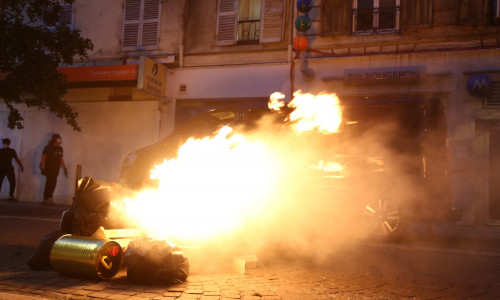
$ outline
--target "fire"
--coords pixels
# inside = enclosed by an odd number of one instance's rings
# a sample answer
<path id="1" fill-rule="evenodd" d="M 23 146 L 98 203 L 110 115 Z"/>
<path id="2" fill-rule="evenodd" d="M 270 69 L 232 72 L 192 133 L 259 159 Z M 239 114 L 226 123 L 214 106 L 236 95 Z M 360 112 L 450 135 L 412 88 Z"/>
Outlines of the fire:
<path id="1" fill-rule="evenodd" d="M 330 94 L 322 93 L 316 96 L 308 93 L 304 94 L 300 91 L 294 92 L 294 98 L 288 105 L 288 106 L 296 109 L 290 114 L 290 120 L 295 123 L 295 127 L 298 132 L 310 131 L 316 129 L 324 133 L 332 133 L 337 132 L 340 125 L 342 115 L 338 98 L 335 94 Z"/>
<path id="2" fill-rule="evenodd" d="M 336 94 L 320 93 L 318 96 L 308 93 L 303 94 L 300 90 L 294 93 L 294 98 L 287 106 L 294 109 L 290 114 L 289 119 L 297 132 L 304 132 L 316 129 L 325 134 L 337 132 L 341 123 L 342 117 L 342 112 L 340 107 L 339 100 Z M 285 102 L 282 99 L 286 97 L 281 93 L 277 92 L 271 95 L 268 106 L 272 110 L 278 111 L 285 106 Z"/>
<path id="3" fill-rule="evenodd" d="M 279 92 L 274 92 L 276 93 L 271 94 L 270 99 L 268 103 L 268 106 L 271 110 L 276 111 L 280 111 L 282 107 L 283 107 L 286 105 L 284 101 L 282 99 L 286 98 L 285 97 L 285 95 Z"/>
<path id="4" fill-rule="evenodd" d="M 127 198 L 122 202 L 125 212 L 133 222 L 152 235 L 179 243 L 194 241 L 202 241 L 221 234 L 229 234 L 239 229 L 246 223 L 259 222 L 265 218 L 272 219 L 272 214 L 286 209 L 287 201 L 286 197 L 298 182 L 290 182 L 290 179 L 300 181 L 302 176 L 303 169 L 311 166 L 304 162 L 310 158 L 307 153 L 291 151 L 294 147 L 289 144 L 282 133 L 272 132 L 275 128 L 264 127 L 253 133 L 239 133 L 226 126 L 221 128 L 215 136 L 198 139 L 191 138 L 179 148 L 177 157 L 163 162 L 151 171 L 151 178 L 158 182 L 158 188 L 143 190 L 134 197 Z M 303 94 L 299 91 L 294 94 L 295 98 L 287 105 L 293 109 L 289 120 L 292 128 L 299 132 L 315 130 L 329 134 L 338 130 L 341 118 L 341 111 L 338 105 L 338 98 L 333 94 L 321 94 L 316 97 L 310 94 Z M 269 102 L 273 109 L 278 110 L 285 106 L 283 94 L 273 93 Z M 322 169 L 342 170 L 342 166 L 329 162 L 320 164 Z M 292 140 L 297 143 L 296 134 Z"/>
<path id="5" fill-rule="evenodd" d="M 267 194 L 271 193 L 277 167 L 265 145 L 257 141 L 251 141 L 239 134 L 232 134 L 232 128 L 226 126 L 220 129 L 214 138 L 190 139 L 180 148 L 176 159 L 166 160 L 151 171 L 151 177 L 159 182 L 158 189 L 141 191 L 136 199 L 128 199 L 125 205 L 128 214 L 132 216 L 142 228 L 154 235 L 172 240 L 198 240 L 233 230 L 242 224 L 246 218 L 259 211 L 255 209 L 262 206 Z"/>

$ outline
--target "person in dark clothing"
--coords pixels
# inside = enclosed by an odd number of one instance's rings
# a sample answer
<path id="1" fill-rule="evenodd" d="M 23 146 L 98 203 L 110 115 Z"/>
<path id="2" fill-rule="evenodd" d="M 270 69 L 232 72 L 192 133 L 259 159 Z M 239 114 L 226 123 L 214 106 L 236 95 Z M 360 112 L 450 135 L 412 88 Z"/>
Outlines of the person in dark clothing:
<path id="1" fill-rule="evenodd" d="M 16 161 L 20 168 L 21 172 L 23 172 L 23 166 L 15 150 L 10 148 L 11 141 L 7 138 L 2 139 L 3 147 L 0 151 L 0 190 L 3 183 L 4 177 L 7 177 L 10 185 L 9 196 L 9 201 L 18 201 L 14 196 L 14 192 L 16 184 L 16 179 L 13 165 L 12 164 L 12 158 Z"/>
<path id="2" fill-rule="evenodd" d="M 44 147 L 40 164 L 41 172 L 46 178 L 44 190 L 43 200 L 41 205 L 54 205 L 53 197 L 53 193 L 55 189 L 57 182 L 57 178 L 61 167 L 63 168 L 65 177 L 67 178 L 67 169 L 63 157 L 62 139 L 60 135 L 56 133 L 52 135 L 52 137 L 48 144 Z"/>

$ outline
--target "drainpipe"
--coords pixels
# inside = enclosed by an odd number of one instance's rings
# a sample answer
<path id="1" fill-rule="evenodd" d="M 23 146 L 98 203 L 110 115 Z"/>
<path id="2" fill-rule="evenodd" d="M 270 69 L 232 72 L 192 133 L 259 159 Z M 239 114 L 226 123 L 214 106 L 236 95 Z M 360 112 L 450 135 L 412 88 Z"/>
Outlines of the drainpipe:
<path id="1" fill-rule="evenodd" d="M 182 17 L 180 36 L 179 55 L 179 67 L 183 67 L 184 65 L 184 39 L 186 23 L 186 19 L 188 8 L 188 1 L 190 0 L 185 0 L 184 3 L 184 9 Z"/>
<path id="2" fill-rule="evenodd" d="M 294 1 L 291 1 L 291 4 L 289 16 L 289 36 L 288 55 L 288 61 L 290 64 L 293 60 L 293 33 L 294 15 L 295 5 L 293 5 Z"/>
<path id="3" fill-rule="evenodd" d="M 307 51 L 301 51 L 300 56 L 300 69 L 301 73 L 305 75 L 306 78 L 311 80 L 313 79 L 315 74 L 313 70 L 308 68 L 307 67 L 305 59 L 305 52 Z"/>

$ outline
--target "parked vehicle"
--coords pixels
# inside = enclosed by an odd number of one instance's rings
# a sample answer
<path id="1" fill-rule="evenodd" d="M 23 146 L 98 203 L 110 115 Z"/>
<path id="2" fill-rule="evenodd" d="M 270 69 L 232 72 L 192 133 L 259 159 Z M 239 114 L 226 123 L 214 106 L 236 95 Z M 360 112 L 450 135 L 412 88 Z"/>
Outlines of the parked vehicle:
<path id="1" fill-rule="evenodd" d="M 446 136 L 446 121 L 444 111 L 440 101 L 435 99 L 411 99 L 377 99 L 368 101 L 348 100 L 342 102 L 343 118 L 339 133 L 323 137 L 324 140 L 318 148 L 318 158 L 323 165 L 318 166 L 315 171 L 323 188 L 332 189 L 332 197 L 342 194 L 348 198 L 354 211 L 354 217 L 361 223 L 371 236 L 387 239 L 397 236 L 404 231 L 405 225 L 414 220 L 440 220 L 450 217 L 451 204 L 449 194 L 448 154 Z M 270 112 L 265 105 L 217 106 L 206 110 L 186 121 L 165 138 L 158 142 L 135 151 L 127 155 L 122 166 L 120 183 L 128 188 L 139 189 L 153 182 L 149 179 L 150 170 L 165 159 L 175 158 L 178 149 L 189 137 L 200 138 L 210 135 L 220 126 L 229 124 L 233 126 L 244 125 L 250 129 L 261 116 Z M 335 162 L 343 168 L 332 169 L 325 166 Z M 350 190 L 344 193 L 338 189 Z M 283 116 L 278 120 L 283 121 Z"/>

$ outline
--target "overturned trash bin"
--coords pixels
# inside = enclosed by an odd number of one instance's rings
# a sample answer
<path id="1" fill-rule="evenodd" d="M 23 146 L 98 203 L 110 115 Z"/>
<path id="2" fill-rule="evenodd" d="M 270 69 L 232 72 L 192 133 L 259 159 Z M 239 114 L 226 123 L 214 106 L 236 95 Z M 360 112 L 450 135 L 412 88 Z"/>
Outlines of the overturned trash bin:
<path id="1" fill-rule="evenodd" d="M 57 272 L 68 275 L 77 275 L 90 278 L 105 279 L 109 279 L 115 276 L 120 269 L 123 259 L 123 251 L 119 244 L 114 241 L 93 239 L 86 237 L 68 235 L 64 235 L 55 242 L 50 253 L 50 262 L 53 269 Z"/>

